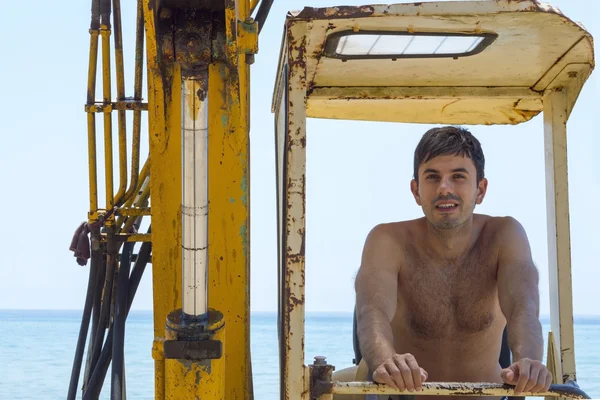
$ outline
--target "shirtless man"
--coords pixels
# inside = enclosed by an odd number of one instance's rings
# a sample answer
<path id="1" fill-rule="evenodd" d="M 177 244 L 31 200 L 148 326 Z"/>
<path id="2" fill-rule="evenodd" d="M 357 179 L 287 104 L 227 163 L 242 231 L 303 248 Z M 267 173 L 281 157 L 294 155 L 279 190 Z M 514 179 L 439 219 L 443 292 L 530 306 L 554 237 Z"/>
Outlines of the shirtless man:
<path id="1" fill-rule="evenodd" d="M 438 382 L 492 382 L 516 385 L 514 393 L 546 391 L 551 384 L 552 375 L 542 363 L 543 340 L 539 314 L 538 276 L 524 229 L 515 219 L 493 217 L 473 213 L 475 206 L 483 201 L 488 186 L 484 175 L 484 158 L 479 141 L 464 129 L 452 127 L 430 129 L 422 138 L 415 151 L 414 178 L 411 182 L 411 190 L 418 205 L 422 207 L 425 217 L 414 220 L 378 225 L 369 234 L 364 247 L 361 266 L 356 279 L 358 334 L 361 351 L 375 381 L 410 392 L 421 390 L 421 384 L 426 380 Z M 503 371 L 498 362 L 504 327 L 506 326 L 513 364 Z"/>

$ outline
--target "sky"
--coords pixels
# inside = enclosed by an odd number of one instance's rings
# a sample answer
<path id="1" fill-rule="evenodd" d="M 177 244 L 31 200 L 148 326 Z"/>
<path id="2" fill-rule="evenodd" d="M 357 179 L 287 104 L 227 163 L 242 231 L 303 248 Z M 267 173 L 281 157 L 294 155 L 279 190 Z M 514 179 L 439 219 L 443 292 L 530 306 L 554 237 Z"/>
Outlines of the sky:
<path id="1" fill-rule="evenodd" d="M 0 154 L 1 210 L 4 229 L 0 230 L 0 309 L 82 309 L 89 268 L 78 266 L 68 248 L 73 232 L 89 211 L 85 101 L 89 44 L 89 2 L 69 0 L 58 9 L 51 2 L 33 1 L 25 11 L 16 1 L 3 4 L 5 19 L 0 26 L 0 54 L 0 115 L 2 119 Z M 412 153 L 422 134 L 432 126 L 426 125 L 320 120 L 309 119 L 307 129 L 306 311 L 351 311 L 355 305 L 353 284 L 366 234 L 378 223 L 417 218 L 423 215 L 409 191 L 412 168 Z M 309 6 L 340 5 L 328 0 L 276 0 L 262 33 L 251 79 L 251 307 L 254 312 L 277 310 L 276 207 L 273 117 L 270 109 L 285 12 Z M 485 200 L 475 211 L 497 216 L 511 215 L 520 221 L 526 229 L 540 276 L 541 314 L 549 314 L 544 158 L 542 114 L 519 126 L 468 127 L 481 142 L 485 155 L 489 188 Z M 600 195 L 600 162 L 596 154 L 600 149 L 600 84 L 596 70 L 583 89 L 568 123 L 569 177 L 573 294 L 575 315 L 600 315 L 597 296 L 600 272 L 596 246 L 599 241 L 598 214 L 593 210 Z M 592 34 L 600 38 L 600 6 L 593 0 L 555 0 L 551 2 L 572 19 L 583 23 Z M 123 15 L 127 95 L 133 94 L 133 62 L 134 2 L 123 2 Z M 133 305 L 134 309 L 152 309 L 151 269 L 147 270 Z M 344 5 L 361 5 L 365 0 L 344 0 Z"/>

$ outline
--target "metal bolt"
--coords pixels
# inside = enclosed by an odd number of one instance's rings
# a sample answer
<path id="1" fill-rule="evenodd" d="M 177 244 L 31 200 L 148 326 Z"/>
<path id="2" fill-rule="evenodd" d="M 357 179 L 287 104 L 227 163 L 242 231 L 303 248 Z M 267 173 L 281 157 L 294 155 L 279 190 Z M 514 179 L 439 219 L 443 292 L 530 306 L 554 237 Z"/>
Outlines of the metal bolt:
<path id="1" fill-rule="evenodd" d="M 325 356 L 315 356 L 314 359 L 314 365 L 325 365 L 327 364 Z"/>
<path id="2" fill-rule="evenodd" d="M 160 14 L 159 14 L 161 19 L 168 19 L 172 17 L 173 13 L 171 9 L 167 8 L 163 8 L 160 10 Z"/>

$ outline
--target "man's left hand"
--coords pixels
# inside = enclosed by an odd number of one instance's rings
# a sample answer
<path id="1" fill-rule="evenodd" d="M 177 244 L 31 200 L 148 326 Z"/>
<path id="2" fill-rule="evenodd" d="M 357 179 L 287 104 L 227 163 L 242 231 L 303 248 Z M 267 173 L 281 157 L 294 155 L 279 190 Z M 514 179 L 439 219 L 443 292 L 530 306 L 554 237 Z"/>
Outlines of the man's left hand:
<path id="1" fill-rule="evenodd" d="M 506 384 L 515 385 L 515 396 L 524 393 L 535 393 L 548 391 L 552 381 L 552 375 L 548 369 L 539 361 L 526 358 L 523 358 L 505 369 L 501 370 L 501 377 Z"/>

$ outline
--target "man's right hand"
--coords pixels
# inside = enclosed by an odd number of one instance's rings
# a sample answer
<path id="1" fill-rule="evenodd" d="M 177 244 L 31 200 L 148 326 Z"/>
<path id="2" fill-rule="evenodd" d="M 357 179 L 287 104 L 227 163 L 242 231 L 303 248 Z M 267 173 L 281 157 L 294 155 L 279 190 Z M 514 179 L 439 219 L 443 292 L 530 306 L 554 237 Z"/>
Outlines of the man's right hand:
<path id="1" fill-rule="evenodd" d="M 426 381 L 428 374 L 424 369 L 420 368 L 414 356 L 408 353 L 406 354 L 396 354 L 386 360 L 377 367 L 373 374 L 373 380 L 378 383 L 383 383 L 391 387 L 402 391 L 406 390 L 413 392 L 414 390 L 421 391 L 422 387 L 422 383 Z"/>

